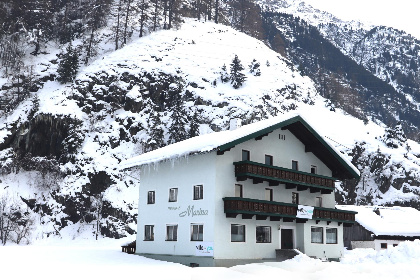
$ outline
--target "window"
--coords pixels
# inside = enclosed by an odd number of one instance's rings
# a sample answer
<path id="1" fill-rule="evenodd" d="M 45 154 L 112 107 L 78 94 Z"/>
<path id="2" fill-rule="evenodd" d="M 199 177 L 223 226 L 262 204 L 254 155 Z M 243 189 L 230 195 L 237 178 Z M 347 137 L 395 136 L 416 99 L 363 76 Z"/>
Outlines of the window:
<path id="1" fill-rule="evenodd" d="M 153 241 L 154 239 L 154 225 L 145 225 L 144 241 Z"/>
<path id="2" fill-rule="evenodd" d="M 155 191 L 148 191 L 147 202 L 147 204 L 155 204 Z"/>
<path id="3" fill-rule="evenodd" d="M 393 247 L 397 247 L 399 245 L 397 244 L 393 244 Z"/>
<path id="4" fill-rule="evenodd" d="M 201 224 L 191 224 L 191 241 L 203 241 L 203 225 Z"/>
<path id="5" fill-rule="evenodd" d="M 265 164 L 268 165 L 273 165 L 273 156 L 269 155 L 265 155 Z"/>
<path id="6" fill-rule="evenodd" d="M 295 204 L 299 204 L 299 193 L 293 192 L 292 193 L 292 203 Z"/>
<path id="7" fill-rule="evenodd" d="M 326 243 L 329 244 L 337 244 L 337 228 L 326 228 Z"/>
<path id="8" fill-rule="evenodd" d="M 166 228 L 166 241 L 177 241 L 177 231 L 178 225 L 167 225 Z"/>
<path id="9" fill-rule="evenodd" d="M 245 225 L 233 224 L 231 226 L 231 241 L 234 242 L 245 242 Z"/>
<path id="10" fill-rule="evenodd" d="M 311 243 L 318 243 L 322 244 L 323 242 L 323 228 L 321 227 L 311 227 Z"/>
<path id="11" fill-rule="evenodd" d="M 203 199 L 203 185 L 195 185 L 194 188 L 194 200 L 199 200 Z"/>
<path id="12" fill-rule="evenodd" d="M 271 227 L 269 226 L 257 226 L 256 229 L 256 242 L 259 243 L 271 243 Z"/>
<path id="13" fill-rule="evenodd" d="M 250 159 L 250 152 L 247 150 L 242 150 L 242 161 L 249 161 Z"/>
<path id="14" fill-rule="evenodd" d="M 265 200 L 272 201 L 273 201 L 273 189 L 269 188 L 265 188 Z"/>
<path id="15" fill-rule="evenodd" d="M 380 243 L 381 247 L 381 249 L 387 249 L 387 243 Z"/>
<path id="16" fill-rule="evenodd" d="M 298 167 L 298 161 L 296 161 L 292 160 L 292 170 L 294 170 L 298 171 L 299 170 Z"/>
<path id="17" fill-rule="evenodd" d="M 173 188 L 169 189 L 169 202 L 176 202 L 177 200 L 178 188 Z"/>
<path id="18" fill-rule="evenodd" d="M 311 167 L 311 173 L 313 174 L 317 174 L 317 167 L 313 165 Z"/>
<path id="19" fill-rule="evenodd" d="M 315 200 L 315 206 L 318 207 L 322 207 L 322 197 L 316 197 Z"/>
<path id="20" fill-rule="evenodd" d="M 235 184 L 235 197 L 241 197 L 242 199 L 243 195 L 243 186 L 240 184 Z"/>

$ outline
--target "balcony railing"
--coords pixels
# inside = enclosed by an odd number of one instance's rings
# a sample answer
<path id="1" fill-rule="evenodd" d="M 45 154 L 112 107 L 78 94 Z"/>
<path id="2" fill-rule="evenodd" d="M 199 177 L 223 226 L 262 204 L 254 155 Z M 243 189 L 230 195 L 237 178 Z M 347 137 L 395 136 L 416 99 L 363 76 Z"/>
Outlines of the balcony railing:
<path id="1" fill-rule="evenodd" d="M 311 189 L 323 190 L 329 193 L 334 190 L 334 179 L 330 177 L 283 168 L 249 161 L 242 161 L 238 162 L 234 162 L 235 168 L 235 175 L 238 181 L 244 180 L 248 178 L 260 180 L 265 180 L 271 183 L 282 183 L 302 186 L 307 187 L 311 187 Z"/>
<path id="2" fill-rule="evenodd" d="M 266 219 L 268 216 L 271 219 L 275 218 L 296 219 L 300 221 L 305 220 L 297 217 L 298 204 L 294 204 L 270 201 L 252 199 L 235 197 L 223 197 L 224 205 L 224 211 L 228 217 L 232 217 L 241 214 L 248 216 L 250 219 L 253 215 L 257 215 L 261 219 Z M 355 216 L 356 212 L 328 208 L 314 207 L 314 212 L 311 220 L 324 221 L 336 221 L 340 223 L 344 223 L 351 224 L 355 222 Z"/>

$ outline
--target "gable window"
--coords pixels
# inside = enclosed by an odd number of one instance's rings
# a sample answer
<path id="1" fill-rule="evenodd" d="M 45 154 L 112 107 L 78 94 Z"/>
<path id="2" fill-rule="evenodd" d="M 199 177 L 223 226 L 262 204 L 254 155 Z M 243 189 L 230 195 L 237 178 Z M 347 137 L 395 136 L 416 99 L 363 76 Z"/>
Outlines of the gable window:
<path id="1" fill-rule="evenodd" d="M 329 244 L 337 244 L 337 228 L 326 228 L 326 243 Z"/>
<path id="2" fill-rule="evenodd" d="M 167 225 L 166 228 L 166 241 L 177 241 L 177 231 L 178 225 Z"/>
<path id="3" fill-rule="evenodd" d="M 271 227 L 269 226 L 257 226 L 256 229 L 256 242 L 259 243 L 271 243 Z"/>
<path id="4" fill-rule="evenodd" d="M 203 224 L 191 224 L 191 241 L 203 241 Z"/>
<path id="5" fill-rule="evenodd" d="M 313 174 L 317 174 L 317 167 L 313 165 L 311 165 L 311 173 Z"/>
<path id="6" fill-rule="evenodd" d="M 265 200 L 272 201 L 273 201 L 273 189 L 269 188 L 265 188 Z"/>
<path id="7" fill-rule="evenodd" d="M 298 165 L 298 161 L 296 161 L 292 160 L 292 170 L 294 170 L 298 171 L 299 170 Z"/>
<path id="8" fill-rule="evenodd" d="M 267 165 L 271 165 L 272 167 L 273 163 L 273 156 L 269 155 L 265 155 L 265 164 Z"/>
<path id="9" fill-rule="evenodd" d="M 295 192 L 292 192 L 292 203 L 295 204 L 299 204 L 299 193 Z"/>
<path id="10" fill-rule="evenodd" d="M 169 191 L 169 202 L 176 202 L 177 200 L 178 188 L 170 188 Z"/>
<path id="11" fill-rule="evenodd" d="M 195 185 L 194 188 L 194 200 L 199 200 L 203 199 L 203 185 Z"/>
<path id="12" fill-rule="evenodd" d="M 231 242 L 245 242 L 245 225 L 233 224 L 231 226 Z"/>
<path id="13" fill-rule="evenodd" d="M 242 161 L 249 161 L 250 159 L 250 151 L 246 150 L 242 150 Z"/>
<path id="14" fill-rule="evenodd" d="M 323 228 L 321 227 L 311 227 L 311 243 L 318 243 L 322 244 L 323 242 Z"/>
<path id="15" fill-rule="evenodd" d="M 154 241 L 154 225 L 145 225 L 144 241 Z"/>
<path id="16" fill-rule="evenodd" d="M 316 197 L 315 200 L 315 206 L 318 207 L 322 207 L 322 197 Z"/>
<path id="17" fill-rule="evenodd" d="M 242 199 L 243 195 L 243 186 L 240 184 L 235 184 L 235 197 L 241 197 Z"/>
<path id="18" fill-rule="evenodd" d="M 148 191 L 147 200 L 147 204 L 155 204 L 155 191 Z"/>

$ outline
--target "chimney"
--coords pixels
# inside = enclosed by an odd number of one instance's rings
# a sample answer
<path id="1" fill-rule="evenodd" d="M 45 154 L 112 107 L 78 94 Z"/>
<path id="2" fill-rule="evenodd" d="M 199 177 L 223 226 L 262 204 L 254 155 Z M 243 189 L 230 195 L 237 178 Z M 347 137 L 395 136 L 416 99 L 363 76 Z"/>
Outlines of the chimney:
<path id="1" fill-rule="evenodd" d="M 234 118 L 230 120 L 230 126 L 229 130 L 231 130 L 231 131 L 241 127 L 241 120 L 237 118 Z"/>

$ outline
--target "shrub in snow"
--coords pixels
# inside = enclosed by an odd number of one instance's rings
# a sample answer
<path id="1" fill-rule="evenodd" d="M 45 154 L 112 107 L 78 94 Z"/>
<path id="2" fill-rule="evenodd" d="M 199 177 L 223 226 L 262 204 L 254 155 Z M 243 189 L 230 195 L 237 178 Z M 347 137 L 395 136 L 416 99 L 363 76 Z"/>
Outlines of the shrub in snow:
<path id="1" fill-rule="evenodd" d="M 246 79 L 246 76 L 241 72 L 245 69 L 244 68 L 239 59 L 237 55 L 236 54 L 231 64 L 230 65 L 230 77 L 231 83 L 235 89 L 237 89 L 242 86 Z"/>
<path id="2" fill-rule="evenodd" d="M 402 127 L 401 123 L 398 123 L 393 129 L 391 128 L 387 128 L 384 135 L 381 140 L 389 147 L 391 148 L 395 148 L 402 147 L 407 145 L 407 138 L 402 128 Z"/>
<path id="3" fill-rule="evenodd" d="M 261 75 L 260 64 L 260 63 L 255 60 L 257 59 L 253 59 L 253 60 L 249 66 L 250 73 L 254 75 L 255 76 L 259 76 Z"/>
<path id="4" fill-rule="evenodd" d="M 6 245 L 7 241 L 11 241 L 17 244 L 21 243 L 25 238 L 28 244 L 30 235 L 33 228 L 33 219 L 27 209 L 23 209 L 23 204 L 11 196 L 5 194 L 0 197 L 0 241 L 2 245 Z"/>
<path id="5" fill-rule="evenodd" d="M 79 67 L 78 54 L 76 50 L 72 47 L 71 43 L 69 43 L 65 53 L 61 55 L 61 59 L 59 63 L 57 71 L 58 75 L 57 80 L 62 83 L 67 83 L 73 81 L 77 73 L 78 67 Z"/>
<path id="6" fill-rule="evenodd" d="M 229 74 L 228 74 L 226 65 L 224 64 L 221 69 L 220 73 L 221 81 L 225 83 L 228 82 L 230 77 L 229 78 Z"/>

